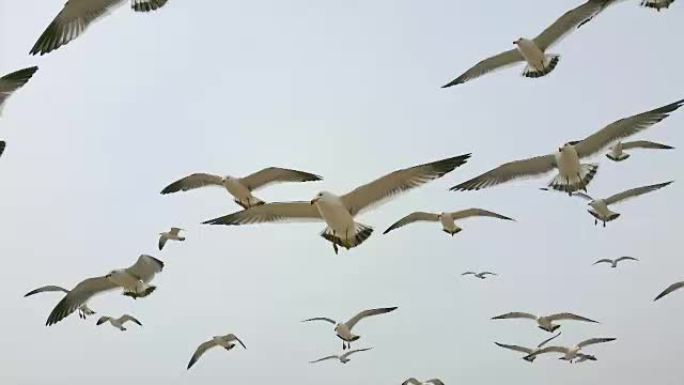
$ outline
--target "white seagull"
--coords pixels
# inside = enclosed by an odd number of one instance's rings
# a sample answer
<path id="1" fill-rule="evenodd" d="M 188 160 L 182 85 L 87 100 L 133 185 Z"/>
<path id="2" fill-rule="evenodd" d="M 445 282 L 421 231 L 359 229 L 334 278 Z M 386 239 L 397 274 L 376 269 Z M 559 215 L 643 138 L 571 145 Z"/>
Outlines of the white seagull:
<path id="1" fill-rule="evenodd" d="M 553 353 L 560 353 L 564 355 L 559 359 L 565 360 L 571 363 L 576 359 L 579 358 L 578 362 L 589 360 L 596 361 L 595 356 L 585 355 L 580 353 L 581 349 L 590 345 L 609 342 L 616 340 L 615 338 L 593 338 L 581 342 L 576 345 L 571 347 L 551 346 L 546 347 L 530 354 L 525 358 L 532 358 L 540 354 Z"/>
<path id="2" fill-rule="evenodd" d="M 642 0 L 641 5 L 645 7 L 657 10 L 658 12 L 663 8 L 667 9 L 676 0 Z"/>
<path id="3" fill-rule="evenodd" d="M 585 190 L 597 172 L 598 164 L 580 164 L 580 159 L 588 157 L 599 152 L 605 147 L 618 140 L 635 134 L 646 129 L 668 117 L 674 111 L 680 108 L 684 103 L 684 99 L 671 104 L 626 118 L 621 119 L 609 125 L 580 141 L 569 142 L 559 148 L 557 152 L 547 155 L 509 162 L 472 179 L 451 188 L 452 191 L 458 191 L 479 190 L 525 177 L 530 177 L 551 172 L 557 168 L 558 173 L 548 186 L 554 189 L 570 193 L 581 190 Z"/>
<path id="4" fill-rule="evenodd" d="M 559 333 L 545 340 L 538 344 L 536 348 L 529 348 L 517 345 L 506 344 L 495 342 L 497 346 L 510 350 L 527 354 L 522 358 L 531 363 L 536 359 L 536 356 L 529 356 L 532 354 L 537 352 L 547 344 L 561 335 L 561 331 Z"/>
<path id="5" fill-rule="evenodd" d="M 401 219 L 389 227 L 383 234 L 386 234 L 391 231 L 400 227 L 419 221 L 440 222 L 442 226 L 442 230 L 451 236 L 463 230 L 455 224 L 455 220 L 476 217 L 491 217 L 505 220 L 514 221 L 514 219 L 489 211 L 477 208 L 472 208 L 470 209 L 453 212 L 432 213 L 422 212 L 415 212 Z"/>
<path id="6" fill-rule="evenodd" d="M 612 268 L 616 268 L 619 262 L 630 260 L 633 261 L 640 261 L 636 258 L 627 256 L 623 256 L 616 259 L 611 259 L 605 258 L 607 259 L 601 259 L 595 262 L 593 265 L 596 265 L 602 263 L 610 263 Z"/>
<path id="7" fill-rule="evenodd" d="M 180 191 L 186 191 L 209 186 L 221 187 L 234 197 L 234 202 L 246 209 L 250 207 L 265 204 L 262 200 L 252 195 L 252 192 L 276 183 L 291 182 L 298 182 L 321 181 L 322 177 L 311 173 L 290 169 L 274 167 L 268 167 L 242 178 L 230 176 L 223 176 L 204 173 L 195 173 L 180 179 L 165 187 L 160 194 L 165 194 L 174 193 Z"/>
<path id="8" fill-rule="evenodd" d="M 669 294 L 684 287 L 684 281 L 680 281 L 682 282 L 677 282 L 671 285 L 658 295 L 654 300 L 655 301 L 656 301 Z"/>
<path id="9" fill-rule="evenodd" d="M 462 273 L 461 276 L 472 275 L 477 278 L 482 279 L 486 279 L 488 275 L 494 276 L 498 275 L 495 273 L 486 271 L 477 273 L 477 272 L 470 271 Z"/>
<path id="10" fill-rule="evenodd" d="M 169 232 L 164 232 L 160 233 L 160 236 L 158 245 L 160 252 L 168 240 L 185 241 L 185 237 L 179 235 L 180 231 L 184 231 L 182 228 L 172 227 Z"/>
<path id="11" fill-rule="evenodd" d="M 392 307 L 388 308 L 381 308 L 365 310 L 359 313 L 346 322 L 342 323 L 342 322 L 339 323 L 332 319 L 325 317 L 318 317 L 307 319 L 301 322 L 320 321 L 324 321 L 335 325 L 334 331 L 339 338 L 343 340 L 343 350 L 351 349 L 351 342 L 358 340 L 360 336 L 352 334 L 352 329 L 358 322 L 364 318 L 383 314 L 391 312 L 397 309 L 397 307 Z"/>
<path id="12" fill-rule="evenodd" d="M 200 344 L 192 356 L 187 366 L 188 371 L 206 351 L 212 348 L 220 346 L 229 351 L 237 345 L 233 342 L 237 341 L 245 350 L 247 348 L 242 341 L 234 334 L 228 334 L 224 336 L 215 336 L 210 340 Z"/>
<path id="13" fill-rule="evenodd" d="M 595 323 L 599 322 L 581 316 L 570 313 L 561 313 L 545 316 L 537 316 L 529 313 L 521 312 L 512 312 L 504 314 L 492 318 L 493 320 L 516 319 L 528 319 L 533 320 L 537 323 L 539 328 L 548 332 L 554 332 L 562 326 L 553 323 L 559 321 L 571 320 Z"/>
<path id="14" fill-rule="evenodd" d="M 614 204 L 621 202 L 625 200 L 649 193 L 670 185 L 673 181 L 630 189 L 603 199 L 594 199 L 589 195 L 581 192 L 573 193 L 572 195 L 588 200 L 590 208 L 588 211 L 595 219 L 595 224 L 596 226 L 600 220 L 603 224 L 604 228 L 607 222 L 617 219 L 621 214 L 611 211 L 608 206 Z"/>
<path id="15" fill-rule="evenodd" d="M 630 154 L 624 152 L 624 150 L 634 149 L 638 148 L 645 149 L 658 149 L 665 150 L 674 149 L 674 147 L 667 145 L 649 141 L 641 140 L 640 141 L 624 142 L 624 143 L 619 141 L 609 149 L 609 151 L 606 155 L 606 157 L 613 161 L 618 162 L 628 159 L 630 156 Z"/>
<path id="16" fill-rule="evenodd" d="M 58 292 L 69 293 L 70 291 L 62 287 L 53 285 L 47 285 L 49 286 L 44 286 L 33 290 L 24 295 L 24 297 L 28 297 L 39 293 L 46 292 Z M 89 308 L 87 304 L 85 303 L 78 307 L 78 314 L 80 319 L 86 319 L 88 316 L 96 314 L 96 312 Z"/>
<path id="17" fill-rule="evenodd" d="M 97 322 L 97 325 L 100 325 L 104 323 L 108 322 L 114 327 L 122 331 L 126 331 L 127 329 L 123 325 L 127 322 L 131 321 L 140 326 L 143 324 L 135 318 L 127 314 L 125 314 L 118 318 L 114 318 L 106 316 L 101 317 Z"/>
<path id="18" fill-rule="evenodd" d="M 19 70 L 1 77 L 0 78 L 0 114 L 2 111 L 3 105 L 12 94 L 27 83 L 37 71 L 38 67 L 34 66 Z"/>
<path id="19" fill-rule="evenodd" d="M 340 363 L 345 364 L 346 364 L 352 360 L 348 357 L 351 355 L 360 352 L 371 350 L 373 348 L 365 348 L 363 349 L 357 349 L 349 351 L 341 355 L 332 355 L 328 356 L 312 361 L 310 361 L 311 364 L 318 363 L 323 361 L 330 360 L 334 359 L 339 360 Z"/>
<path id="20" fill-rule="evenodd" d="M 128 268 L 115 270 L 104 276 L 85 279 L 75 286 L 56 306 L 52 311 L 47 320 L 46 326 L 50 326 L 60 321 L 88 302 L 93 296 L 113 290 L 121 288 L 124 295 L 129 296 L 135 299 L 145 297 L 152 293 L 157 288 L 149 284 L 153 279 L 156 274 L 161 272 L 164 266 L 163 262 L 153 257 L 146 255 L 141 255 L 138 259 L 135 264 Z"/>
<path id="21" fill-rule="evenodd" d="M 70 42 L 75 39 L 83 33 L 91 23 L 108 14 L 116 8 L 124 4 L 128 0 L 68 0 L 63 8 L 39 38 L 29 53 L 33 55 L 39 54 L 44 55 Z M 168 0 L 131 0 L 131 6 L 134 11 L 139 12 L 146 12 L 158 9 L 165 5 Z"/>
<path id="22" fill-rule="evenodd" d="M 401 384 L 404 385 L 425 385 L 429 384 L 436 385 L 444 385 L 444 384 L 440 379 L 434 378 L 436 379 L 431 379 L 424 382 L 421 382 L 417 380 L 418 379 L 412 377 L 406 380 Z"/>

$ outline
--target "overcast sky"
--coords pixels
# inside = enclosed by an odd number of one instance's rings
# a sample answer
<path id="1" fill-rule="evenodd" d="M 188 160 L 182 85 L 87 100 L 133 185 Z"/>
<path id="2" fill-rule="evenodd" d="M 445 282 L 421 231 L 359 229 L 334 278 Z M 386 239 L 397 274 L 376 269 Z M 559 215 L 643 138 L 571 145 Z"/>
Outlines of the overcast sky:
<path id="1" fill-rule="evenodd" d="M 681 44 L 684 22 L 680 1 L 661 13 L 639 7 L 637 0 L 621 2 L 551 50 L 563 56 L 555 72 L 540 80 L 521 78 L 519 66 L 446 90 L 438 88 L 484 57 L 512 47 L 511 42 L 521 36 L 532 37 L 581 0 L 480 2 L 458 0 L 290 1 L 268 0 L 233 2 L 171 0 L 161 11 L 141 16 L 124 7 L 94 25 L 79 39 L 45 57 L 30 57 L 27 52 L 64 3 L 58 0 L 0 0 L 0 74 L 37 64 L 41 71 L 4 106 L 0 134 L 9 143 L 0 163 L 0 256 L 4 261 L 0 274 L 0 380 L 14 384 L 118 384 L 123 383 L 172 384 L 398 384 L 409 377 L 442 379 L 447 384 L 582 384 L 591 383 L 676 385 L 682 380 L 684 292 L 653 303 L 652 298 L 671 283 L 684 278 L 684 260 L 680 251 L 682 206 L 674 200 L 684 194 L 684 153 L 677 151 L 635 151 L 629 160 L 618 164 L 598 155 L 600 170 L 589 192 L 600 197 L 641 185 L 679 179 L 671 187 L 615 207 L 623 216 L 605 228 L 595 227 L 583 201 L 538 191 L 552 176 L 513 183 L 479 192 L 453 193 L 447 188 L 509 160 L 549 153 L 566 141 L 580 139 L 615 120 L 684 98 Z M 453 173 L 357 218 L 377 230 L 364 245 L 336 256 L 319 234 L 324 224 L 261 225 L 240 227 L 204 226 L 201 222 L 239 209 L 226 192 L 215 188 L 161 197 L 159 191 L 175 179 L 198 171 L 242 176 L 267 166 L 293 167 L 325 176 L 323 182 L 273 186 L 258 193 L 265 200 L 309 200 L 321 189 L 342 193 L 393 170 L 470 152 L 473 159 Z M 72 287 L 82 279 L 130 265 L 143 252 L 164 259 L 167 268 L 156 278 L 157 292 L 137 302 L 112 292 L 89 303 L 101 315 L 131 314 L 143 322 L 123 332 L 72 316 L 47 329 L 44 321 L 61 296 L 55 292 L 23 299 L 24 292 L 49 283 Z M 510 311 L 549 313 L 568 310 L 601 321 L 600 325 L 565 322 L 559 344 L 573 344 L 589 337 L 617 337 L 617 342 L 588 348 L 600 361 L 573 366 L 546 355 L 530 366 L 518 354 L 497 348 L 494 341 L 532 346 L 549 336 L 528 321 L 490 321 L 491 316 Z M 319 315 L 345 320 L 363 308 L 399 306 L 396 312 L 362 322 L 354 330 L 363 337 L 353 347 L 375 347 L 343 366 L 333 361 L 311 366 L 308 361 L 341 351 L 341 344 L 327 323 L 301 324 L 302 319 Z M 415 225 L 382 236 L 383 229 L 413 210 L 449 211 L 478 206 L 517 218 L 516 224 L 486 218 L 461 221 L 464 231 L 452 238 L 431 224 Z M 208 352 L 189 373 L 184 369 L 198 343 L 230 331 L 240 336 L 249 348 Z M 684 112 L 680 111 L 638 137 L 684 147 Z M 173 225 L 188 229 L 186 243 L 169 243 L 163 252 L 156 250 L 157 234 Z M 625 255 L 641 258 L 616 270 L 592 264 L 596 259 Z M 468 269 L 497 271 L 500 276 L 483 281 L 459 276 Z"/>

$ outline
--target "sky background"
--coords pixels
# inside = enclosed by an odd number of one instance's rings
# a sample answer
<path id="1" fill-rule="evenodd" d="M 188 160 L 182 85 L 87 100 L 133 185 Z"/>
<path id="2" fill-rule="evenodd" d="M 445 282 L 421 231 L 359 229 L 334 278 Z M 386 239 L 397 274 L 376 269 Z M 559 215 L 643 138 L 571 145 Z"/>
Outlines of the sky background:
<path id="1" fill-rule="evenodd" d="M 452 193 L 447 188 L 509 160 L 549 153 L 567 141 L 580 139 L 618 119 L 684 98 L 681 44 L 684 28 L 683 3 L 659 13 L 639 7 L 637 0 L 621 2 L 550 50 L 563 56 L 552 75 L 536 80 L 521 78 L 522 65 L 446 90 L 438 88 L 483 58 L 509 48 L 519 36 L 533 37 L 580 0 L 534 1 L 276 1 L 227 2 L 171 0 L 161 11 L 141 16 L 124 7 L 94 25 L 77 40 L 45 57 L 30 57 L 27 52 L 64 3 L 57 0 L 0 1 L 0 74 L 34 64 L 42 68 L 6 105 L 0 124 L 0 135 L 9 143 L 0 163 L 0 259 L 0 330 L 2 383 L 101 384 L 223 384 L 227 381 L 255 384 L 398 384 L 409 377 L 440 378 L 447 384 L 514 384 L 657 383 L 661 385 L 681 384 L 684 329 L 675 327 L 684 319 L 683 295 L 677 293 L 654 304 L 651 299 L 669 284 L 684 278 L 680 222 L 684 153 L 635 151 L 629 160 L 618 164 L 598 155 L 601 166 L 589 192 L 602 197 L 631 187 L 680 179 L 666 189 L 613 208 L 623 216 L 605 229 L 594 226 L 585 202 L 538 190 L 553 176 L 513 183 L 479 192 Z M 226 192 L 213 188 L 161 197 L 159 191 L 170 182 L 196 171 L 242 176 L 268 166 L 296 168 L 325 176 L 323 182 L 272 186 L 256 194 L 266 201 L 311 199 L 320 189 L 343 193 L 394 170 L 469 152 L 473 159 L 453 173 L 357 218 L 377 230 L 362 246 L 335 256 L 329 243 L 318 236 L 324 224 L 261 225 L 240 227 L 204 226 L 201 222 L 239 209 Z M 72 287 L 81 280 L 132 264 L 141 252 L 152 254 L 167 262 L 154 295 L 138 301 L 112 293 L 89 303 L 99 314 L 85 322 L 73 315 L 51 328 L 42 325 L 61 295 L 53 292 L 23 299 L 25 292 L 48 283 Z M 496 348 L 494 341 L 532 346 L 549 336 L 528 321 L 489 321 L 491 317 L 511 310 L 545 314 L 568 310 L 601 321 L 600 325 L 565 322 L 558 344 L 573 344 L 589 337 L 617 337 L 617 342 L 588 348 L 600 361 L 573 366 L 546 355 L 530 366 L 516 353 Z M 363 336 L 353 347 L 375 347 L 344 366 L 332 361 L 313 366 L 308 361 L 341 351 L 341 343 L 326 323 L 301 324 L 302 319 L 320 315 L 345 320 L 363 308 L 400 306 L 394 313 L 361 322 L 354 331 Z M 451 239 L 435 224 L 414 225 L 382 236 L 382 230 L 411 211 L 451 211 L 477 206 L 517 218 L 516 224 L 484 218 L 461 221 L 464 231 Z M 199 342 L 233 331 L 249 348 L 208 352 L 189 373 L 184 368 Z M 684 147 L 684 112 L 680 112 L 637 137 Z M 126 333 L 94 323 L 99 315 L 117 315 L 134 314 L 145 326 L 131 325 Z M 158 233 L 174 225 L 187 229 L 187 241 L 156 250 Z M 596 259 L 625 255 L 641 258 L 616 270 L 592 264 Z M 500 276 L 483 281 L 459 276 L 468 270 L 495 270 Z"/>

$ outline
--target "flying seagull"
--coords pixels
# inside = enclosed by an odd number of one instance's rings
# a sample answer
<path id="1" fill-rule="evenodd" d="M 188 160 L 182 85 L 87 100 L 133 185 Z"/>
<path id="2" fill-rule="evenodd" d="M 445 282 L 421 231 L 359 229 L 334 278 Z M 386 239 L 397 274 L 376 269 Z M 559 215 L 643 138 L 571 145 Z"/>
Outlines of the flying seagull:
<path id="1" fill-rule="evenodd" d="M 301 322 L 320 321 L 324 321 L 335 325 L 334 331 L 339 338 L 343 340 L 343 350 L 351 349 L 351 342 L 358 340 L 360 336 L 352 334 L 352 329 L 356 324 L 364 318 L 383 314 L 391 312 L 397 309 L 397 307 L 391 307 L 389 308 L 382 308 L 366 310 L 362 311 L 346 322 L 342 323 L 342 322 L 339 323 L 327 317 L 318 317 L 307 319 Z"/>
<path id="2" fill-rule="evenodd" d="M 635 134 L 642 131 L 666 118 L 674 111 L 684 105 L 684 99 L 671 104 L 626 118 L 621 119 L 605 127 L 581 141 L 575 141 L 569 142 L 559 148 L 557 152 L 547 155 L 509 162 L 472 179 L 451 188 L 452 191 L 459 191 L 478 190 L 525 177 L 530 177 L 551 172 L 557 168 L 558 173 L 548 186 L 554 189 L 570 193 L 581 190 L 585 190 L 597 171 L 598 165 L 580 163 L 580 159 L 588 157 L 599 152 L 605 147 L 618 140 Z"/>
<path id="3" fill-rule="evenodd" d="M 124 4 L 127 0 L 68 0 L 63 8 L 39 38 L 29 53 L 33 55 L 39 54 L 44 55 L 70 42 L 75 39 L 83 33 L 91 23 L 108 14 L 116 8 Z M 131 6 L 134 11 L 139 12 L 148 12 L 160 8 L 166 4 L 168 0 L 131 0 Z"/>
<path id="4" fill-rule="evenodd" d="M 203 222 L 204 224 L 219 225 L 240 225 L 291 220 L 325 221 L 327 225 L 320 236 L 332 243 L 334 251 L 338 253 L 338 245 L 348 249 L 358 246 L 372 234 L 374 228 L 355 221 L 355 216 L 361 212 L 379 204 L 400 193 L 420 186 L 441 177 L 467 162 L 471 154 L 466 154 L 396 171 L 384 176 L 341 196 L 328 192 L 321 192 L 311 201 L 269 203 Z"/>
<path id="5" fill-rule="evenodd" d="M 677 282 L 671 285 L 658 295 L 654 300 L 655 301 L 656 301 L 669 294 L 684 287 L 684 281 L 680 281 L 682 282 Z"/>
<path id="6" fill-rule="evenodd" d="M 323 361 L 330 360 L 334 359 L 339 360 L 340 363 L 345 364 L 351 361 L 352 360 L 348 357 L 351 355 L 360 352 L 371 350 L 373 348 L 366 348 L 362 349 L 359 349 L 351 350 L 341 355 L 332 355 L 325 357 L 312 361 L 310 361 L 311 364 L 318 363 Z"/>
<path id="7" fill-rule="evenodd" d="M 641 5 L 645 7 L 657 10 L 658 12 L 663 8 L 667 9 L 676 0 L 642 0 Z"/>
<path id="8" fill-rule="evenodd" d="M 564 14 L 538 36 L 533 39 L 520 38 L 513 42 L 515 48 L 485 59 L 475 65 L 458 77 L 441 88 L 446 88 L 466 82 L 496 70 L 524 62 L 528 63 L 521 75 L 530 78 L 537 78 L 545 76 L 555 69 L 560 59 L 560 55 L 547 53 L 548 49 L 568 34 L 590 20 L 615 0 L 588 0 L 583 4 Z"/>
<path id="9" fill-rule="evenodd" d="M 4 141 L 0 141 L 0 156 L 2 156 L 2 154 L 3 154 L 6 147 L 6 142 Z"/>
<path id="10" fill-rule="evenodd" d="M 41 287 L 33 290 L 24 295 L 24 297 L 28 297 L 39 293 L 46 292 L 58 292 L 69 293 L 70 291 L 62 287 L 53 285 L 49 285 L 47 286 Z M 79 318 L 84 319 L 88 316 L 96 314 L 96 312 L 89 308 L 87 304 L 83 303 L 82 305 L 78 307 L 78 312 Z"/>
<path id="11" fill-rule="evenodd" d="M 548 332 L 555 332 L 560 326 L 553 323 L 558 321 L 573 320 L 594 323 L 598 323 L 598 322 L 581 316 L 570 313 L 561 313 L 545 316 L 537 316 L 529 313 L 521 312 L 512 312 L 504 314 L 492 318 L 493 320 L 516 319 L 528 319 L 536 321 L 539 328 Z"/>
<path id="12" fill-rule="evenodd" d="M 496 276 L 497 274 L 495 273 L 486 271 L 478 273 L 476 272 L 470 271 L 462 273 L 461 276 L 472 275 L 477 278 L 482 279 L 488 278 L 487 277 L 487 275 Z"/>
<path id="13" fill-rule="evenodd" d="M 444 384 L 440 379 L 434 378 L 436 379 L 431 379 L 424 382 L 421 382 L 417 380 L 418 379 L 412 377 L 406 380 L 401 384 L 404 385 L 425 385 L 429 384 L 438 385 L 444 385 Z"/>
<path id="14" fill-rule="evenodd" d="M 229 351 L 235 347 L 235 340 L 245 349 L 247 348 L 242 341 L 234 334 L 228 334 L 224 336 L 215 336 L 210 340 L 200 344 L 192 356 L 187 366 L 188 371 L 206 351 L 212 348 L 219 346 Z"/>
<path id="15" fill-rule="evenodd" d="M 422 212 L 415 212 L 401 219 L 389 227 L 383 234 L 386 234 L 391 231 L 398 228 L 418 221 L 439 222 L 441 223 L 443 231 L 452 236 L 462 230 L 460 227 L 455 224 L 455 220 L 476 217 L 491 217 L 506 220 L 513 221 L 513 219 L 493 212 L 477 208 L 472 208 L 470 209 L 453 212 L 432 213 Z"/>
<path id="16" fill-rule="evenodd" d="M 185 241 L 185 237 L 178 234 L 184 229 L 173 227 L 168 232 L 164 232 L 160 233 L 160 236 L 158 245 L 160 252 L 168 240 Z"/>
<path id="17" fill-rule="evenodd" d="M 3 105 L 10 96 L 16 91 L 27 83 L 37 71 L 38 67 L 35 66 L 31 67 L 25 68 L 6 75 L 0 78 L 0 114 L 2 111 Z"/>
<path id="18" fill-rule="evenodd" d="M 156 274 L 161 272 L 164 266 L 163 262 L 153 257 L 146 255 L 141 255 L 133 266 L 123 269 L 115 270 L 104 276 L 85 279 L 75 286 L 55 307 L 47 319 L 46 326 L 55 324 L 63 319 L 85 304 L 95 295 L 121 288 L 124 295 L 129 296 L 135 299 L 145 297 L 152 293 L 157 288 L 149 284 L 153 279 Z"/>
<path id="19" fill-rule="evenodd" d="M 633 261 L 640 261 L 636 258 L 635 258 L 627 256 L 624 256 L 619 258 L 612 260 L 614 259 L 601 259 L 595 262 L 593 265 L 596 265 L 602 263 L 610 263 L 612 268 L 616 268 L 619 262 L 630 260 Z"/>
<path id="20" fill-rule="evenodd" d="M 581 342 L 572 347 L 549 346 L 532 353 L 524 358 L 532 358 L 538 355 L 548 353 L 560 353 L 564 355 L 559 359 L 565 360 L 571 363 L 578 358 L 582 361 L 589 360 L 596 361 L 596 357 L 583 354 L 579 352 L 585 347 L 596 344 L 610 342 L 616 340 L 615 338 L 593 338 Z"/>
<path id="21" fill-rule="evenodd" d="M 616 162 L 620 162 L 629 158 L 630 154 L 624 152 L 624 150 L 634 149 L 638 148 L 647 149 L 674 149 L 674 147 L 667 145 L 649 141 L 640 140 L 640 141 L 625 142 L 625 143 L 619 141 L 609 149 L 610 151 L 605 155 L 610 159 Z"/>
<path id="22" fill-rule="evenodd" d="M 621 214 L 611 211 L 608 206 L 614 204 L 621 202 L 625 200 L 649 193 L 670 185 L 673 181 L 630 189 L 603 199 L 593 199 L 590 195 L 583 193 L 573 193 L 572 195 L 588 200 L 590 208 L 588 211 L 595 219 L 595 224 L 596 226 L 600 220 L 603 224 L 604 228 L 607 222 L 617 219 Z"/>
<path id="23" fill-rule="evenodd" d="M 114 318 L 106 316 L 101 317 L 97 322 L 97 325 L 100 325 L 104 323 L 108 322 L 114 327 L 122 331 L 128 330 L 123 326 L 125 323 L 130 321 L 142 326 L 142 323 L 135 318 L 127 314 L 125 314 L 118 318 Z"/>
<path id="24" fill-rule="evenodd" d="M 531 357 L 532 354 L 537 352 L 547 344 L 561 335 L 561 332 L 557 332 L 559 333 L 545 340 L 538 344 L 536 348 L 529 348 L 517 345 L 512 345 L 495 342 L 497 346 L 510 350 L 526 354 L 523 359 L 531 363 L 536 359 L 536 355 Z"/>
<path id="25" fill-rule="evenodd" d="M 311 173 L 296 170 L 274 167 L 270 167 L 261 170 L 242 178 L 201 173 L 195 173 L 180 179 L 165 187 L 160 194 L 165 194 L 174 193 L 180 191 L 186 191 L 209 186 L 215 186 L 223 188 L 234 197 L 234 201 L 245 209 L 255 206 L 264 204 L 264 202 L 252 195 L 253 191 L 263 188 L 275 183 L 292 182 L 305 182 L 322 180 L 322 177 Z"/>

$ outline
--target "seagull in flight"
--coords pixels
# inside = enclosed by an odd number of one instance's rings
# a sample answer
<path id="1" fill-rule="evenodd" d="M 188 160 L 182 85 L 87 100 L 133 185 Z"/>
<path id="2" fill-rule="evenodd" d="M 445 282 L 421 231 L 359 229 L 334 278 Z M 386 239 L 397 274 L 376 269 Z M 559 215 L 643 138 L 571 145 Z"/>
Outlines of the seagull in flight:
<path id="1" fill-rule="evenodd" d="M 536 355 L 532 356 L 530 355 L 539 351 L 547 344 L 561 335 L 561 332 L 557 332 L 559 333 L 545 340 L 538 344 L 536 348 L 529 348 L 517 345 L 512 345 L 495 342 L 496 345 L 503 348 L 514 351 L 526 354 L 523 359 L 531 363 L 536 359 Z"/>
<path id="2" fill-rule="evenodd" d="M 169 232 L 164 232 L 160 233 L 160 236 L 158 246 L 160 251 L 162 250 L 168 240 L 181 241 L 185 241 L 185 237 L 179 235 L 180 231 L 183 231 L 183 229 L 175 227 L 172 227 Z"/>
<path id="3" fill-rule="evenodd" d="M 545 316 L 537 316 L 529 313 L 521 312 L 511 312 L 491 318 L 494 320 L 515 319 L 529 319 L 535 321 L 540 329 L 544 330 L 551 333 L 555 332 L 561 325 L 554 324 L 555 322 L 569 320 L 597 323 L 599 322 L 571 313 L 561 313 Z"/>
<path id="4" fill-rule="evenodd" d="M 654 9 L 659 12 L 663 9 L 667 9 L 676 0 L 642 0 L 640 5 L 649 8 Z"/>
<path id="5" fill-rule="evenodd" d="M 420 212 L 415 212 L 401 219 L 389 227 L 383 234 L 386 234 L 391 231 L 400 227 L 413 223 L 421 221 L 434 222 L 440 222 L 442 226 L 443 231 L 453 236 L 463 230 L 455 224 L 455 220 L 476 217 L 488 217 L 497 218 L 503 220 L 514 221 L 513 219 L 493 212 L 477 208 L 472 208 L 470 209 L 453 212 L 432 213 Z"/>
<path id="6" fill-rule="evenodd" d="M 470 271 L 462 273 L 461 276 L 472 275 L 477 278 L 482 279 L 486 279 L 488 275 L 494 276 L 498 275 L 495 273 L 486 271 L 478 273 L 471 271 Z"/>
<path id="7" fill-rule="evenodd" d="M 435 385 L 444 385 L 444 384 L 440 379 L 434 378 L 436 379 L 431 379 L 424 382 L 421 382 L 417 380 L 418 379 L 412 377 L 403 382 L 402 385 L 426 385 L 430 384 Z"/>
<path id="8" fill-rule="evenodd" d="M 585 355 L 579 352 L 584 348 L 591 345 L 609 342 L 616 340 L 615 338 L 593 338 L 581 342 L 576 345 L 571 347 L 551 346 L 546 347 L 530 354 L 525 358 L 532 358 L 541 354 L 552 353 L 560 353 L 564 355 L 559 359 L 567 361 L 572 364 L 574 360 L 579 358 L 582 361 L 588 360 L 597 361 L 594 356 Z"/>
<path id="9" fill-rule="evenodd" d="M 206 351 L 212 348 L 217 347 L 222 347 L 228 351 L 232 349 L 237 345 L 233 342 L 237 342 L 245 349 L 247 348 L 242 341 L 234 334 L 228 334 L 224 336 L 215 336 L 210 340 L 200 344 L 192 356 L 187 366 L 188 371 Z"/>
<path id="10" fill-rule="evenodd" d="M 39 293 L 48 292 L 58 292 L 69 293 L 70 291 L 62 287 L 54 285 L 47 285 L 49 286 L 44 286 L 33 290 L 24 295 L 24 297 L 28 297 Z M 96 312 L 89 308 L 87 304 L 85 303 L 78 307 L 78 314 L 80 319 L 85 319 L 89 316 L 96 314 Z"/>
<path id="11" fill-rule="evenodd" d="M 607 158 L 616 162 L 624 161 L 630 157 L 630 154 L 624 152 L 624 150 L 635 149 L 639 148 L 644 149 L 656 149 L 665 150 L 674 149 L 674 147 L 667 145 L 649 141 L 641 140 L 640 141 L 624 142 L 624 143 L 619 141 L 609 149 L 609 151 L 606 155 Z"/>
<path id="12" fill-rule="evenodd" d="M 684 288 L 684 281 L 680 281 L 682 282 L 677 282 L 671 285 L 658 295 L 653 301 L 657 301 L 663 297 L 673 292 L 682 288 Z"/>
<path id="13" fill-rule="evenodd" d="M 335 325 L 334 330 L 336 334 L 343 342 L 343 350 L 351 349 L 351 342 L 358 340 L 360 336 L 353 334 L 352 331 L 353 327 L 360 321 L 365 318 L 391 312 L 397 309 L 397 307 L 392 307 L 388 308 L 381 308 L 365 310 L 359 313 L 346 322 L 338 322 L 332 319 L 325 317 L 318 317 L 307 319 L 301 322 L 324 321 Z"/>
<path id="14" fill-rule="evenodd" d="M 125 314 L 118 318 L 114 318 L 106 316 L 101 317 L 97 322 L 97 325 L 101 325 L 108 322 L 114 327 L 122 331 L 128 330 L 123 326 L 126 322 L 132 322 L 142 327 L 142 323 L 135 318 L 127 314 Z"/>
<path id="15" fill-rule="evenodd" d="M 610 263 L 612 268 L 616 268 L 620 262 L 629 260 L 632 261 L 640 261 L 636 258 L 635 258 L 628 256 L 624 256 L 616 259 L 611 259 L 605 258 L 607 259 L 601 259 L 595 262 L 593 265 L 596 265 L 602 263 Z"/>
<path id="16" fill-rule="evenodd" d="M 363 349 L 359 349 L 351 350 L 341 355 L 332 355 L 315 360 L 309 362 L 312 364 L 318 363 L 323 361 L 336 359 L 337 361 L 338 359 L 341 364 L 346 364 L 352 360 L 348 357 L 355 353 L 367 351 L 373 349 L 371 348 L 365 348 Z"/>

